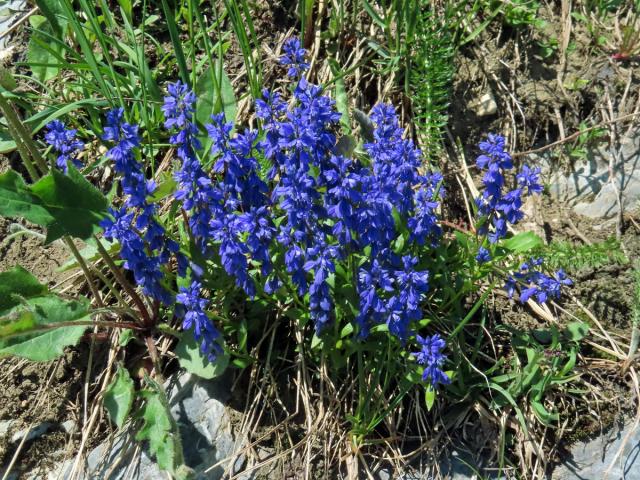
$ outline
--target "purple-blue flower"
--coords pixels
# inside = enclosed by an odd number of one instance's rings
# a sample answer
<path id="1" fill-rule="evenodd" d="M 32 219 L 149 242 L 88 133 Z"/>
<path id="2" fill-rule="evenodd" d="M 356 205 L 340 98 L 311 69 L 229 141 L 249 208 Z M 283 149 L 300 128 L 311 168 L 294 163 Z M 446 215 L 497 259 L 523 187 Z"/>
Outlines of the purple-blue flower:
<path id="1" fill-rule="evenodd" d="M 489 250 L 484 247 L 480 246 L 482 247 L 479 247 L 478 252 L 475 258 L 477 262 L 481 264 L 489 262 L 491 258 Z"/>
<path id="2" fill-rule="evenodd" d="M 77 159 L 77 155 L 84 147 L 84 143 L 77 139 L 77 129 L 67 129 L 64 123 L 59 120 L 54 120 L 46 125 L 48 131 L 45 135 L 45 140 L 59 155 L 56 160 L 56 165 L 67 174 L 68 167 L 67 164 L 70 160 L 76 168 L 80 168 L 84 165 Z"/>
<path id="3" fill-rule="evenodd" d="M 421 351 L 414 353 L 417 363 L 424 366 L 423 375 L 423 381 L 428 381 L 435 390 L 440 384 L 446 385 L 451 383 L 450 379 L 442 369 L 443 364 L 446 360 L 446 356 L 442 352 L 446 346 L 446 341 L 437 333 L 429 337 L 423 337 L 417 334 L 416 339 Z"/>
<path id="4" fill-rule="evenodd" d="M 283 46 L 283 54 L 280 60 L 280 63 L 289 67 L 287 74 L 290 77 L 297 77 L 309 68 L 309 64 L 305 61 L 306 51 L 305 49 L 301 47 L 300 40 L 294 37 L 287 40 Z"/>
<path id="5" fill-rule="evenodd" d="M 217 356 L 223 353 L 222 348 L 218 342 L 220 334 L 207 315 L 205 311 L 210 301 L 201 296 L 201 284 L 194 280 L 189 287 L 181 287 L 180 292 L 176 297 L 177 303 L 181 306 L 180 310 L 183 318 L 183 329 L 193 331 L 194 338 L 198 341 L 200 341 L 202 354 L 211 362 L 215 362 Z"/>

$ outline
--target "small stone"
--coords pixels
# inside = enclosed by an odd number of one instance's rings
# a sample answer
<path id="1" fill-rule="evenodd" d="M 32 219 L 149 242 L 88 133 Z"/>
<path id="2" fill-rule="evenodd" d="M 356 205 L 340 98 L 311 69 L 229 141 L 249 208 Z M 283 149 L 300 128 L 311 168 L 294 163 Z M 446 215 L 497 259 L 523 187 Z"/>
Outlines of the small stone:
<path id="1" fill-rule="evenodd" d="M 483 117 L 493 115 L 497 113 L 497 104 L 493 95 L 491 92 L 485 92 L 479 99 L 472 103 L 474 111 L 478 117 Z"/>
<path id="2" fill-rule="evenodd" d="M 67 434 L 73 434 L 76 430 L 77 425 L 75 421 L 71 419 L 62 423 L 61 426 Z"/>
<path id="3" fill-rule="evenodd" d="M 24 429 L 17 432 L 12 436 L 11 441 L 12 443 L 16 443 L 24 441 L 28 442 L 40 437 L 43 435 L 55 425 L 51 422 L 43 422 L 30 429 Z"/>
<path id="4" fill-rule="evenodd" d="M 0 438 L 4 438 L 7 434 L 15 422 L 15 420 L 3 420 L 1 421 L 0 422 Z"/>

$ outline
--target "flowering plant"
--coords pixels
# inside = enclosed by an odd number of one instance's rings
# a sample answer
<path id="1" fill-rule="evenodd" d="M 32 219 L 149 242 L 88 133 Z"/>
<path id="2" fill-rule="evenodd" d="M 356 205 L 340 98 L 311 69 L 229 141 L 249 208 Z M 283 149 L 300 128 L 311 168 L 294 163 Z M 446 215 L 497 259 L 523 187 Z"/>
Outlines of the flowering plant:
<path id="1" fill-rule="evenodd" d="M 244 325 L 228 316 L 230 299 L 266 305 L 292 320 L 294 331 L 312 336 L 308 353 L 329 359 L 337 374 L 354 367 L 361 378 L 353 422 L 354 430 L 365 434 L 382 421 L 389 400 L 383 396 L 395 385 L 399 400 L 416 384 L 424 386 L 427 405 L 430 409 L 439 390 L 463 397 L 470 375 L 461 332 L 495 285 L 503 284 L 510 298 L 518 293 L 521 303 L 559 298 L 562 287 L 571 283 L 562 270 L 550 275 L 544 272 L 541 258 L 522 258 L 542 241 L 529 232 L 510 236 L 508 230 L 523 218 L 523 199 L 541 192 L 540 171 L 525 165 L 516 175 L 509 175 L 514 166 L 502 136 L 490 135 L 481 145 L 476 164 L 482 172 L 483 191 L 475 203 L 477 228 L 456 226 L 445 232 L 441 204 L 445 194 L 443 174 L 426 168 L 420 150 L 406 137 L 392 106 L 380 103 L 371 108 L 372 137 L 347 157 L 338 147 L 340 116 L 332 99 L 304 76 L 309 67 L 298 39 L 286 41 L 281 61 L 292 84 L 289 100 L 284 92 L 264 90 L 254 107 L 261 128 L 241 131 L 221 113 L 214 114 L 204 129 L 194 120 L 198 98 L 182 81 L 170 84 L 162 108 L 164 124 L 177 157 L 172 180 L 148 178 L 149 166 L 141 152 L 138 126 L 128 121 L 123 107 L 108 111 L 102 135 L 122 193 L 106 212 L 104 197 L 93 200 L 104 238 L 115 242 L 127 279 L 98 240 L 99 251 L 133 304 L 125 310 L 136 322 L 126 325 L 143 335 L 159 373 L 158 358 L 153 337 L 163 319 L 178 317 L 185 333 L 162 329 L 181 338 L 180 343 L 194 341 L 207 362 L 220 365 L 231 355 L 239 366 L 247 359 L 246 330 L 258 329 L 261 318 L 251 318 L 252 325 Z M 57 155 L 56 168 L 44 183 L 73 184 L 98 196 L 76 170 L 83 167 L 78 155 L 85 145 L 58 120 L 49 124 L 45 139 Z M 147 423 L 167 410 L 146 391 L 143 417 Z M 76 222 L 62 222 L 68 233 L 86 240 L 98 225 L 90 219 L 80 232 Z M 151 443 L 154 454 L 179 451 L 179 445 L 169 448 L 162 442 L 172 442 L 167 419 L 163 436 Z M 0 177 L 0 188 L 36 194 L 11 175 Z M 60 225 L 59 218 L 47 217 L 38 210 L 29 217 L 48 226 Z M 113 390 L 134 389 L 128 374 L 119 374 Z M 468 313 L 461 301 L 483 292 Z M 376 400 L 365 383 L 386 379 L 374 388 L 382 397 Z M 211 148 L 203 150 L 205 129 Z M 164 462 L 168 469 L 177 461 L 172 457 Z M 149 379 L 154 392 L 162 387 Z M 49 193 L 43 203 L 52 204 Z"/>

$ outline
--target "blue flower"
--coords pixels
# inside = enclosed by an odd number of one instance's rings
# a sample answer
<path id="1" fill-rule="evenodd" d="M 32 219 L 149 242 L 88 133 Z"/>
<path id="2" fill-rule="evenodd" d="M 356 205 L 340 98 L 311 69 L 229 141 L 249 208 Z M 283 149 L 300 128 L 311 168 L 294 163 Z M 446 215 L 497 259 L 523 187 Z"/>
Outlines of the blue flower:
<path id="1" fill-rule="evenodd" d="M 478 252 L 475 258 L 477 262 L 481 264 L 489 262 L 491 258 L 489 250 L 484 247 L 480 246 L 482 247 L 479 247 Z"/>
<path id="2" fill-rule="evenodd" d="M 289 67 L 287 74 L 290 77 L 297 77 L 309 68 L 309 64 L 305 62 L 306 50 L 301 47 L 300 40 L 294 37 L 289 39 L 284 43 L 283 48 L 284 53 L 280 59 L 280 63 Z"/>
<path id="3" fill-rule="evenodd" d="M 562 269 L 558 270 L 553 276 L 549 276 L 542 272 L 536 270 L 531 267 L 539 267 L 542 263 L 542 259 L 532 259 L 528 262 L 522 264 L 517 272 L 513 272 L 509 277 L 505 288 L 510 298 L 515 292 L 518 283 L 522 285 L 520 296 L 521 303 L 526 303 L 529 299 L 533 297 L 540 303 L 545 303 L 550 299 L 560 299 L 562 286 L 569 286 L 573 284 Z"/>
<path id="4" fill-rule="evenodd" d="M 513 168 L 513 163 L 510 155 L 505 150 L 505 138 L 491 133 L 486 141 L 480 142 L 479 146 L 482 153 L 476 160 L 477 167 L 485 171 L 482 180 L 484 189 L 481 196 L 476 199 L 479 214 L 482 218 L 479 230 L 480 235 L 488 235 L 490 242 L 494 243 L 507 235 L 508 224 L 517 224 L 524 216 L 522 205 L 522 195 L 540 194 L 542 187 L 538 182 L 540 168 L 532 169 L 525 165 L 516 176 L 519 187 L 508 192 L 503 192 L 506 183 L 505 173 Z M 493 226 L 492 231 L 489 226 Z"/>
<path id="5" fill-rule="evenodd" d="M 195 109 L 196 95 L 186 85 L 180 82 L 168 85 L 169 96 L 165 97 L 162 109 L 165 116 L 165 129 L 178 129 L 170 139 L 171 143 L 178 146 L 178 156 L 182 161 L 181 168 L 174 175 L 179 187 L 173 197 L 182 202 L 184 209 L 189 213 L 189 227 L 196 243 L 204 254 L 208 251 L 207 241 L 212 237 L 211 224 L 213 218 L 221 216 L 223 196 L 221 192 L 213 186 L 210 178 L 204 171 L 200 162 L 196 155 L 196 151 L 202 147 L 197 137 L 198 131 L 193 119 Z"/>
<path id="6" fill-rule="evenodd" d="M 530 194 L 540 194 L 543 190 L 543 186 L 539 183 L 540 167 L 535 167 L 534 169 L 530 169 L 527 165 L 523 165 L 522 169 L 516 176 L 518 184 L 522 189 L 526 188 Z"/>
<path id="7" fill-rule="evenodd" d="M 218 342 L 220 334 L 204 311 L 208 307 L 209 301 L 201 296 L 201 284 L 194 280 L 189 287 L 181 287 L 180 292 L 176 297 L 176 302 L 182 306 L 181 311 L 183 318 L 183 329 L 188 330 L 193 330 L 194 338 L 201 343 L 201 352 L 211 362 L 215 362 L 217 356 L 223 353 L 222 348 Z"/>
<path id="8" fill-rule="evenodd" d="M 450 379 L 447 375 L 441 368 L 446 360 L 446 356 L 442 352 L 446 346 L 446 342 L 437 333 L 430 337 L 422 337 L 416 334 L 416 340 L 420 346 L 420 351 L 415 353 L 416 360 L 418 364 L 425 366 L 423 373 L 423 381 L 429 381 L 434 390 L 441 384 L 446 385 L 451 383 Z"/>
<path id="9" fill-rule="evenodd" d="M 78 169 L 83 166 L 82 162 L 77 159 L 77 155 L 84 147 L 84 143 L 80 141 L 76 138 L 77 133 L 77 129 L 67 129 L 64 123 L 58 120 L 54 120 L 46 125 L 48 131 L 45 135 L 45 140 L 59 155 L 56 161 L 56 165 L 66 173 L 68 168 L 67 164 L 70 160 Z"/>
<path id="10" fill-rule="evenodd" d="M 105 230 L 105 238 L 120 242 L 120 255 L 124 261 L 124 267 L 132 272 L 137 283 L 146 295 L 167 305 L 172 303 L 172 297 L 163 282 L 165 277 L 163 267 L 167 267 L 172 255 L 176 258 L 178 265 L 178 273 L 182 274 L 186 269 L 186 259 L 180 254 L 178 244 L 168 237 L 164 228 L 155 220 L 156 206 L 146 199 L 156 189 L 155 182 L 146 179 L 141 163 L 136 160 L 134 150 L 139 145 L 138 126 L 124 122 L 124 112 L 121 107 L 108 112 L 104 129 L 103 139 L 114 143 L 105 155 L 114 161 L 114 169 L 121 176 L 120 181 L 125 196 L 124 208 L 117 210 L 111 209 L 108 217 L 103 220 L 101 225 Z"/>

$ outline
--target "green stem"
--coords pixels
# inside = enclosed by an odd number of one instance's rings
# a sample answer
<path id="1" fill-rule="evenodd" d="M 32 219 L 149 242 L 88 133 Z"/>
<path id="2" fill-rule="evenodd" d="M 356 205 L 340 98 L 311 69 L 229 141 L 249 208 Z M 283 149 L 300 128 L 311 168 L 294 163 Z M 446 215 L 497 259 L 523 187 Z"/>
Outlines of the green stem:
<path id="1" fill-rule="evenodd" d="M 42 174 L 47 173 L 49 169 L 37 146 L 29 133 L 9 102 L 0 93 L 0 107 L 6 119 L 17 145 L 22 142 L 24 149 L 29 152 L 27 156 L 21 151 L 22 156 L 30 175 L 34 181 L 40 177 L 35 173 L 34 162 L 38 166 Z"/>
<path id="2" fill-rule="evenodd" d="M 153 326 L 153 322 L 144 303 L 141 298 L 124 276 L 109 254 L 101 243 L 98 237 L 94 235 L 99 253 L 111 270 L 118 282 L 129 295 L 138 308 L 144 326 L 149 327 Z"/>
<path id="3" fill-rule="evenodd" d="M 86 279 L 92 294 L 96 300 L 99 307 L 103 307 L 104 306 L 99 292 L 94 282 L 94 279 L 84 259 L 73 242 L 70 237 L 66 236 L 63 240 L 65 244 L 69 249 L 80 266 Z"/>
<path id="4" fill-rule="evenodd" d="M 16 146 L 25 167 L 29 175 L 34 182 L 39 179 L 40 176 L 37 172 L 31 160 L 31 157 L 28 150 L 23 143 L 22 139 L 19 134 L 14 128 L 14 126 L 10 118 L 9 110 L 11 110 L 1 94 L 0 95 L 0 108 L 7 121 L 9 132 L 11 136 L 16 142 Z"/>

